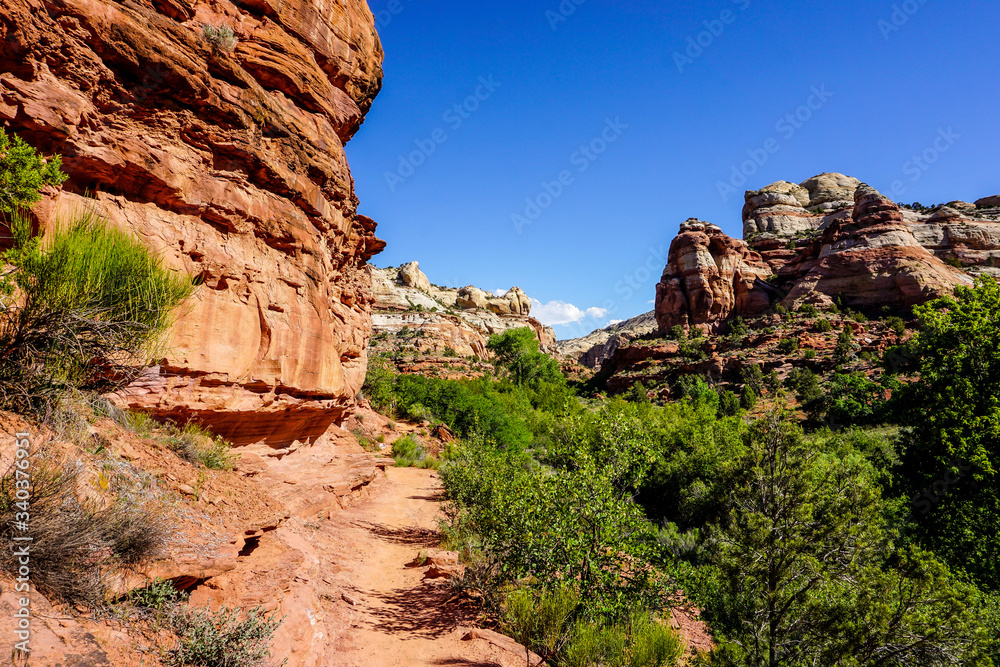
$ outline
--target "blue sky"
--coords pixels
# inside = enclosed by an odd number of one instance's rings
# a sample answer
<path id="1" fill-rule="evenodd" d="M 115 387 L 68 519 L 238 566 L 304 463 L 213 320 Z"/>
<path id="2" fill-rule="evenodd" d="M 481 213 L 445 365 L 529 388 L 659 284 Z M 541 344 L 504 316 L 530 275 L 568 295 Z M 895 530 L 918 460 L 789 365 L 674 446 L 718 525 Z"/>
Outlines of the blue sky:
<path id="1" fill-rule="evenodd" d="M 548 0 L 493 3 L 441 0 L 370 0 L 386 53 L 384 88 L 347 150 L 363 212 L 376 220 L 389 248 L 373 261 L 379 267 L 417 260 L 432 282 L 457 287 L 471 284 L 490 290 L 518 285 L 542 304 L 535 309 L 564 339 L 649 310 L 670 243 L 682 220 L 699 216 L 740 237 L 743 191 L 779 180 L 800 181 L 827 170 L 853 175 L 904 202 L 935 203 L 1000 194 L 1000 109 L 999 4 L 963 0 L 849 0 L 808 3 L 779 0 L 720 0 L 678 3 L 641 0 Z"/>

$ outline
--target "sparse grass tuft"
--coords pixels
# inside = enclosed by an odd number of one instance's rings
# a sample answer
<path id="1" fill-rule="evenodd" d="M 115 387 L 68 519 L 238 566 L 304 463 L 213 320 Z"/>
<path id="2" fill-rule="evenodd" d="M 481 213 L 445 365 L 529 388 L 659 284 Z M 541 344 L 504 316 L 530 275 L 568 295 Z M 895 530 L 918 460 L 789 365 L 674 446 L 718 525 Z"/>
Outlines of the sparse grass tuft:
<path id="1" fill-rule="evenodd" d="M 231 53 L 237 44 L 238 40 L 234 32 L 229 26 L 223 25 L 217 27 L 206 23 L 203 27 L 203 33 L 204 37 L 212 47 L 213 51 L 217 53 Z"/>
<path id="2" fill-rule="evenodd" d="M 274 614 L 266 614 L 259 607 L 244 613 L 223 607 L 215 613 L 209 610 L 181 610 L 172 616 L 172 625 L 179 638 L 179 642 L 169 658 L 169 664 L 178 667 L 263 667 L 273 665 L 270 656 L 269 643 L 283 619 L 275 619 Z"/>

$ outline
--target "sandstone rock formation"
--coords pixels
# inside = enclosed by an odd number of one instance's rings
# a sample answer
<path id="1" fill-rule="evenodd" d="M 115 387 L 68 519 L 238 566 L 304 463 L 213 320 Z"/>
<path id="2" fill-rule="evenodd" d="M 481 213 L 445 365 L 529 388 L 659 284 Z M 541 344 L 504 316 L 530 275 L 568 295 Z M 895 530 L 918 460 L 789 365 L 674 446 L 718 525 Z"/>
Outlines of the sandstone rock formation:
<path id="1" fill-rule="evenodd" d="M 265 440 L 280 444 L 316 436 L 347 413 L 364 379 L 372 288 L 363 264 L 385 245 L 374 237 L 375 223 L 356 213 L 357 201 L 343 146 L 357 130 L 380 87 L 382 52 L 371 11 L 363 0 L 277 2 L 273 0 L 59 0 L 7 0 L 0 8 L 0 122 L 45 153 L 60 153 L 70 179 L 61 193 L 50 192 L 34 211 L 42 227 L 88 206 L 137 234 L 173 268 L 199 278 L 203 285 L 181 313 L 165 358 L 124 400 L 157 415 L 182 421 L 193 416 L 238 442 Z M 206 38 L 204 25 L 231 27 L 238 41 L 230 53 Z"/>
<path id="2" fill-rule="evenodd" d="M 783 304 L 792 309 L 806 301 L 819 305 L 828 305 L 839 297 L 848 307 L 864 309 L 909 307 L 952 292 L 955 286 L 973 282 L 969 276 L 947 265 L 918 243 L 897 205 L 870 186 L 861 183 L 854 192 L 855 205 L 850 219 L 833 222 L 810 249 L 782 270 L 782 277 L 795 281 Z"/>
<path id="3" fill-rule="evenodd" d="M 497 298 L 489 299 L 487 308 L 499 315 L 518 315 L 529 316 L 531 308 L 531 301 L 527 296 L 520 288 L 515 286 L 508 291 L 504 296 Z"/>
<path id="4" fill-rule="evenodd" d="M 456 298 L 456 304 L 459 308 L 472 310 L 481 309 L 487 309 L 489 302 L 489 296 L 485 291 L 473 286 L 467 286 L 460 289 Z"/>
<path id="5" fill-rule="evenodd" d="M 1000 195 L 996 195 L 994 196 L 986 197 L 978 200 L 974 203 L 976 207 L 985 208 L 996 208 L 1000 207 Z"/>
<path id="6" fill-rule="evenodd" d="M 771 305 L 771 297 L 765 281 L 772 271 L 761 259 L 760 255 L 749 250 L 744 242 L 726 236 L 718 226 L 694 219 L 690 219 L 681 225 L 679 234 L 671 244 L 666 267 L 656 290 L 655 315 L 660 331 L 666 331 L 676 325 L 715 329 L 733 314 L 751 314 L 764 312 Z"/>
<path id="7" fill-rule="evenodd" d="M 419 263 L 414 261 L 400 267 L 398 274 L 398 279 L 402 284 L 424 292 L 429 292 L 431 288 L 430 282 L 426 276 L 419 268 Z"/>

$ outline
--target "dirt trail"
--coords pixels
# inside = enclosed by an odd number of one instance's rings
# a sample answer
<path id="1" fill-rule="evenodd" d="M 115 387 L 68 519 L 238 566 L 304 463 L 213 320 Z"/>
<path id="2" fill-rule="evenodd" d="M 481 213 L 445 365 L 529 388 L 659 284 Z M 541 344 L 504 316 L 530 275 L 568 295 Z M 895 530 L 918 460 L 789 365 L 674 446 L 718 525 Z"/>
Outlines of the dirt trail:
<path id="1" fill-rule="evenodd" d="M 440 517 L 441 485 L 435 472 L 410 468 L 389 468 L 376 498 L 334 515 L 323 525 L 323 532 L 339 545 L 336 580 L 349 607 L 346 626 L 335 639 L 331 667 L 462 666 L 516 666 L 525 664 L 524 649 L 507 638 L 485 631 L 468 632 L 475 624 L 475 610 L 457 596 L 446 579 L 425 579 L 427 568 L 412 566 L 419 551 L 438 548 L 437 522 Z"/>

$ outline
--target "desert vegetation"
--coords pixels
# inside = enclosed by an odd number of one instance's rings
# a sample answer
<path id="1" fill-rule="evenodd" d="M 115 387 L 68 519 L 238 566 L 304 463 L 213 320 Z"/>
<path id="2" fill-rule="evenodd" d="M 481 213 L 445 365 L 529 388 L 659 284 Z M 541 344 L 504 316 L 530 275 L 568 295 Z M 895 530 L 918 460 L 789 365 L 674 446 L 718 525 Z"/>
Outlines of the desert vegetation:
<path id="1" fill-rule="evenodd" d="M 399 411 L 416 405 L 460 434 L 462 442 L 447 455 L 439 471 L 450 499 L 443 531 L 448 545 L 460 551 L 468 564 L 465 585 L 477 589 L 500 627 L 555 665 L 674 664 L 680 654 L 676 637 L 663 624 L 678 590 L 699 606 L 714 635 L 717 648 L 696 658 L 704 665 L 988 665 L 998 658 L 997 531 L 1000 509 L 992 481 L 997 464 L 995 413 L 1000 287 L 986 278 L 948 298 L 915 309 L 918 333 L 890 351 L 881 376 L 845 369 L 826 375 L 802 367 L 783 381 L 755 366 L 745 372 L 741 393 L 713 386 L 702 377 L 682 377 L 666 402 L 640 384 L 618 398 L 606 398 L 564 381 L 510 332 L 494 340 L 496 375 L 478 380 L 452 381 L 375 372 L 366 390 Z M 855 353 L 850 327 L 842 328 L 832 355 L 845 358 Z M 896 317 L 885 326 L 898 333 L 905 323 Z"/>

